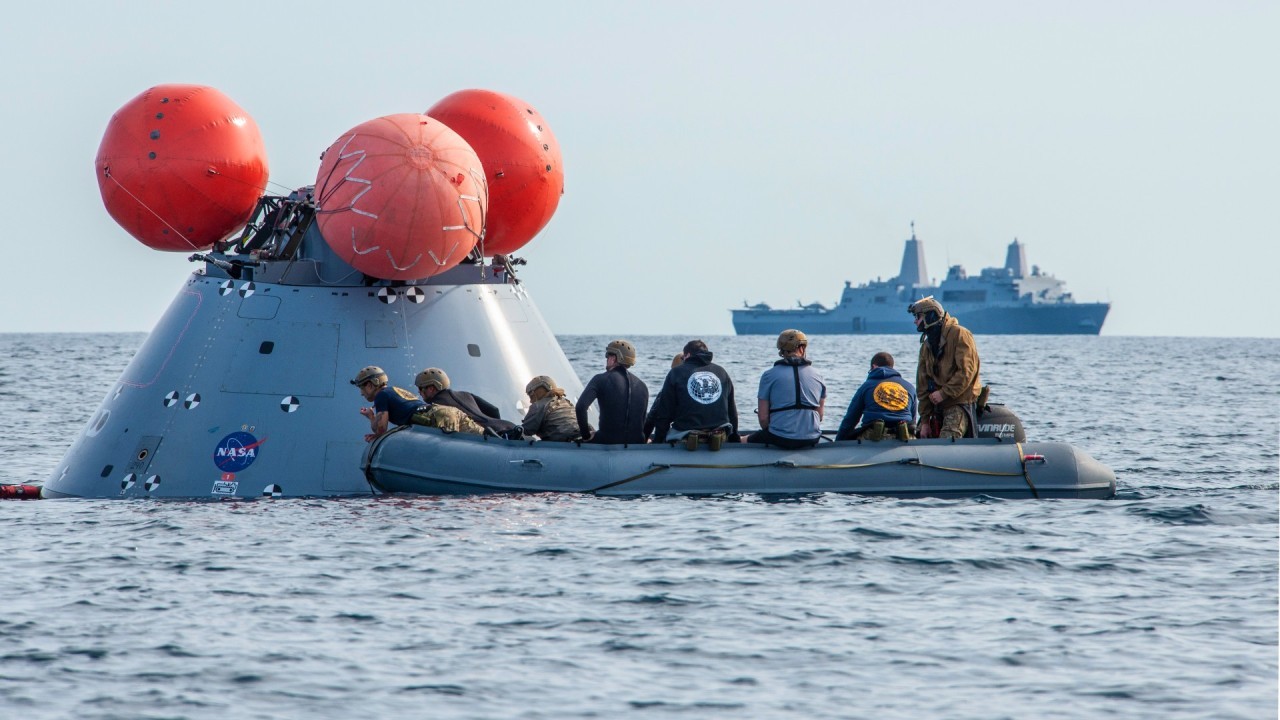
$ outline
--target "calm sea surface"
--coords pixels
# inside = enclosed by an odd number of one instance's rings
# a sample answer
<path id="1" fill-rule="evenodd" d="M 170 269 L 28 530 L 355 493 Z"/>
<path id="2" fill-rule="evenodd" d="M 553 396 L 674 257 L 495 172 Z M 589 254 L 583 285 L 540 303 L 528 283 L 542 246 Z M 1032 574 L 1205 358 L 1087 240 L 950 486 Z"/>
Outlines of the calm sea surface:
<path id="1" fill-rule="evenodd" d="M 755 497 L 618 499 L 541 495 L 449 499 L 403 496 L 361 500 L 216 502 L 80 501 L 0 502 L 0 718 L 746 718 L 1273 718 L 1277 717 L 1278 449 L 1280 445 L 1280 340 L 1083 337 L 979 337 L 984 379 L 1024 420 L 1029 438 L 1074 442 L 1117 471 L 1120 496 L 1108 501 L 903 500 L 827 495 L 778 502 Z M 5 482 L 43 482 L 144 338 L 142 334 L 0 335 L 0 410 Z M 825 427 L 834 430 L 874 351 L 890 350 L 908 376 L 914 372 L 914 336 L 815 338 L 810 352 L 831 390 Z M 738 381 L 740 411 L 750 416 L 757 376 L 773 359 L 772 338 L 707 337 L 718 358 Z M 640 374 L 655 392 L 683 337 L 638 337 Z M 596 373 L 607 337 L 561 338 L 582 379 Z"/>

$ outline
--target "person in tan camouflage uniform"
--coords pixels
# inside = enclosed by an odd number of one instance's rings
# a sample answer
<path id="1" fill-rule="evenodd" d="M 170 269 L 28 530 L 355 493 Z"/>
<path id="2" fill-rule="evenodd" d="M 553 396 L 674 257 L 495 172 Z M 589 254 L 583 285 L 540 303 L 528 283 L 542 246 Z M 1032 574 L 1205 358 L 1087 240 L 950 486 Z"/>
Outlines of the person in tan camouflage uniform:
<path id="1" fill-rule="evenodd" d="M 909 312 L 914 315 L 917 329 L 922 333 L 916 383 L 920 419 L 918 435 L 922 438 L 932 437 L 949 438 L 974 437 L 974 407 L 981 390 L 979 354 L 972 334 L 958 323 L 957 319 L 947 314 L 939 302 L 930 295 L 909 305 Z"/>
<path id="2" fill-rule="evenodd" d="M 581 438 L 574 405 L 565 396 L 565 391 L 556 385 L 555 381 L 549 376 L 541 375 L 530 380 L 525 389 L 531 403 L 522 423 L 524 437 L 537 436 L 544 441 L 567 442 Z"/>
<path id="3" fill-rule="evenodd" d="M 484 435 L 484 429 L 463 412 L 455 407 L 433 404 L 413 415 L 411 419 L 412 424 L 438 428 L 447 434 L 458 433 Z"/>

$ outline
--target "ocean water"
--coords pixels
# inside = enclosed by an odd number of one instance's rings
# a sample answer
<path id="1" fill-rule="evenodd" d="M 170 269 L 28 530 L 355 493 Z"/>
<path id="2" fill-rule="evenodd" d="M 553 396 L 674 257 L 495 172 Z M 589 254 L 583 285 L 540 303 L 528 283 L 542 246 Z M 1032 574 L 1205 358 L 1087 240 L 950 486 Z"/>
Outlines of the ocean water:
<path id="1" fill-rule="evenodd" d="M 1106 501 L 905 500 L 848 496 L 617 499 L 546 495 L 214 502 L 0 501 L 0 718 L 922 718 L 1273 718 L 1277 717 L 1278 453 L 1280 446 L 1280 340 L 1086 337 L 980 337 L 984 379 L 1022 417 L 1030 438 L 1073 442 L 1116 470 L 1119 496 Z M 142 334 L 0 335 L 0 410 L 5 482 L 43 482 L 144 338 Z M 814 337 L 810 353 L 831 387 L 825 428 L 834 429 L 873 352 L 889 349 L 909 376 L 914 370 L 915 337 Z M 773 358 L 771 338 L 705 337 L 737 381 L 740 412 L 750 418 L 756 379 Z M 655 393 L 671 357 L 687 338 L 639 336 L 640 373 Z M 597 372 L 606 338 L 572 336 L 561 341 L 583 380 Z"/>

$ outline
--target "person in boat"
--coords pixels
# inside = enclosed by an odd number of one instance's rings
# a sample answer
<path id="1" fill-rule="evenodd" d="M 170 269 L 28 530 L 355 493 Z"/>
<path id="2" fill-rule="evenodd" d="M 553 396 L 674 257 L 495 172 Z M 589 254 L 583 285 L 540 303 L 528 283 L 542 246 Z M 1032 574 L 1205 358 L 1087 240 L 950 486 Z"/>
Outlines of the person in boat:
<path id="1" fill-rule="evenodd" d="M 521 425 L 524 437 L 536 436 L 543 441 L 566 442 L 577 440 L 581 437 L 574 405 L 565 396 L 565 391 L 557 385 L 550 376 L 540 375 L 530 380 L 525 389 L 531 403 Z"/>
<path id="2" fill-rule="evenodd" d="M 688 446 L 696 450 L 699 440 L 706 439 L 714 451 L 728 438 L 737 443 L 737 426 L 738 422 L 733 383 L 726 370 L 712 361 L 713 355 L 703 340 L 691 340 L 685 345 L 679 360 L 668 373 L 645 422 L 646 436 L 651 436 L 654 442 L 685 440 Z"/>
<path id="3" fill-rule="evenodd" d="M 649 396 L 648 389 L 644 382 L 628 371 L 636 362 L 636 353 L 633 343 L 620 339 L 609 342 L 605 352 L 605 372 L 596 375 L 588 383 L 575 407 L 579 431 L 589 442 L 599 444 L 644 444 L 646 440 L 643 427 Z M 600 405 L 599 430 L 592 434 L 587 419 L 588 410 L 595 401 Z"/>
<path id="4" fill-rule="evenodd" d="M 878 352 L 872 357 L 867 378 L 853 396 L 836 436 L 836 440 L 862 439 L 877 442 L 887 437 L 894 437 L 900 440 L 907 440 L 913 437 L 917 405 L 916 388 L 895 369 L 893 357 L 887 352 Z"/>
<path id="5" fill-rule="evenodd" d="M 373 402 L 373 407 L 360 407 L 360 413 L 369 420 L 371 432 L 363 437 L 367 443 L 388 431 L 390 424 L 401 426 L 410 424 L 414 415 L 425 408 L 426 404 L 410 391 L 394 386 L 388 386 L 388 376 L 379 366 L 367 366 L 359 371 L 350 383 L 356 386 L 366 401 Z"/>
<path id="6" fill-rule="evenodd" d="M 821 437 L 821 424 L 827 392 L 825 383 L 807 358 L 807 337 L 799 330 L 790 329 L 782 332 L 776 341 L 781 359 L 762 374 L 758 392 L 758 415 L 761 429 L 749 435 L 744 442 L 771 444 L 788 450 L 815 446 Z"/>
<path id="7" fill-rule="evenodd" d="M 482 398 L 465 391 L 452 390 L 448 376 L 442 369 L 433 367 L 420 371 L 414 380 L 423 400 L 430 404 L 441 405 L 458 409 L 479 426 L 485 430 L 502 437 L 515 439 L 520 437 L 519 426 L 512 422 L 501 418 L 499 408 Z"/>
<path id="8" fill-rule="evenodd" d="M 938 301 L 929 296 L 913 302 L 909 307 L 921 336 L 916 385 L 919 390 L 919 434 L 921 438 L 935 437 L 950 438 L 974 437 L 975 419 L 975 405 L 981 391 L 979 354 L 972 334 L 944 310 Z"/>

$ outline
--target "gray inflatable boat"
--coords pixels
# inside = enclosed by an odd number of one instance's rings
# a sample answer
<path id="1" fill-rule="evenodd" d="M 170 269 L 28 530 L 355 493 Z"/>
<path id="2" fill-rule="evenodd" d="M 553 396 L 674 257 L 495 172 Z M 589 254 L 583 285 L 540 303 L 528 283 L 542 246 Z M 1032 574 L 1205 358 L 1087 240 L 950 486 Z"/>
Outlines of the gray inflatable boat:
<path id="1" fill-rule="evenodd" d="M 730 444 L 715 453 L 703 447 L 693 452 L 666 444 L 616 446 L 503 440 L 498 438 L 444 433 L 434 428 L 407 425 L 376 439 L 364 453 L 363 468 L 370 482 L 382 491 L 441 495 L 548 492 L 590 493 L 613 496 L 667 495 L 847 493 L 904 497 L 968 497 L 986 495 L 1007 498 L 1109 498 L 1115 495 L 1116 479 L 1112 471 L 1087 454 L 1063 442 L 1021 443 L 998 439 L 824 442 L 813 448 L 792 451 L 758 445 Z"/>

